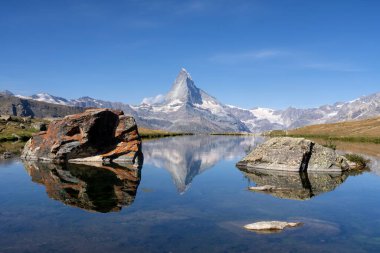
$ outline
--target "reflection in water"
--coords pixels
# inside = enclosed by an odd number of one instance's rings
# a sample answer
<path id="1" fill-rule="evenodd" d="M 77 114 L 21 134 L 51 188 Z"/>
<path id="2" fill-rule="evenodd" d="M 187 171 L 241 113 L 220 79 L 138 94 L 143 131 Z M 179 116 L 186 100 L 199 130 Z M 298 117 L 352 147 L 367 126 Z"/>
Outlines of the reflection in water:
<path id="1" fill-rule="evenodd" d="M 271 184 L 288 190 L 259 194 L 247 191 L 243 173 L 235 168 L 235 163 L 244 156 L 249 146 L 261 141 L 255 138 L 194 136 L 190 138 L 178 137 L 144 142 L 145 163 L 141 182 L 138 169 L 117 167 L 96 168 L 83 165 L 70 165 L 66 167 L 49 164 L 26 164 L 27 170 L 35 182 L 42 183 L 44 187 L 32 183 L 29 176 L 25 177 L 25 170 L 19 161 L 0 167 L 0 183 L 2 187 L 0 194 L 0 244 L 1 252 L 131 252 L 378 252 L 380 247 L 378 240 L 380 234 L 377 221 L 380 216 L 380 203 L 378 199 L 380 192 L 380 177 L 368 172 L 345 181 L 346 175 L 307 174 L 302 176 L 293 173 L 287 175 L 265 172 L 246 172 L 247 177 L 259 185 Z M 243 225 L 264 220 L 302 221 L 304 227 L 269 236 L 257 235 L 243 229 Z M 168 172 L 173 172 L 183 182 L 189 182 L 198 174 L 214 164 L 214 169 L 210 169 L 195 179 L 194 188 L 179 197 Z M 132 208 L 123 208 L 122 212 L 96 215 L 74 208 L 64 208 L 61 202 L 86 209 L 107 212 L 111 210 L 116 211 L 133 202 Z M 312 200 L 298 202 L 276 198 L 306 199 L 316 195 Z M 60 201 L 50 200 L 42 188 L 53 198 Z M 146 163 L 150 163 L 165 169 L 159 169 Z M 154 189 L 145 194 L 142 189 Z M 139 195 L 134 202 L 137 186 Z M 195 170 L 192 174 L 190 167 Z"/>
<path id="2" fill-rule="evenodd" d="M 257 186 L 273 186 L 273 188 L 265 191 L 260 191 L 279 198 L 298 200 L 306 200 L 323 193 L 332 191 L 346 180 L 350 174 L 346 173 L 323 173 L 291 172 L 255 169 L 251 168 L 248 170 L 241 169 L 245 176 L 251 181 L 255 182 Z"/>
<path id="3" fill-rule="evenodd" d="M 93 166 L 94 164 L 89 165 L 81 164 L 59 164 L 47 163 L 25 162 L 25 167 L 33 182 L 39 183 L 45 185 L 48 196 L 53 199 L 58 200 L 67 205 L 78 207 L 87 210 L 102 212 L 120 211 L 123 206 L 128 206 L 133 203 L 141 177 L 141 167 L 137 168 L 131 165 L 125 167 L 117 164 Z"/>
<path id="4" fill-rule="evenodd" d="M 258 137 L 215 136 L 203 135 L 201 136 L 188 136 L 172 138 L 165 138 L 144 142 L 143 146 L 144 160 L 145 164 L 151 164 L 156 167 L 165 169 L 170 173 L 179 192 L 182 193 L 187 190 L 195 176 L 214 166 L 218 162 L 223 159 L 229 160 L 242 157 L 251 149 L 258 144 L 262 142 L 262 138 Z"/>

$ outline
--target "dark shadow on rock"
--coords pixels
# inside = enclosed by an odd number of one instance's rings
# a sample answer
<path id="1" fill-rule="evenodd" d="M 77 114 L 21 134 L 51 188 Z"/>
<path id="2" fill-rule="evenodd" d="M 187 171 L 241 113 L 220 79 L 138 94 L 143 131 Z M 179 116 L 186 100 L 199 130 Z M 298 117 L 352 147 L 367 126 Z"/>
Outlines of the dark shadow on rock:
<path id="1" fill-rule="evenodd" d="M 50 198 L 60 201 L 67 205 L 87 210 L 105 213 L 110 212 L 117 212 L 121 210 L 123 206 L 128 206 L 133 203 L 141 178 L 141 166 L 137 166 L 126 164 L 121 165 L 112 163 L 107 165 L 97 164 L 71 164 L 73 163 L 62 164 L 29 162 L 25 162 L 24 165 L 33 182 L 44 185 L 47 193 Z"/>
<path id="2" fill-rule="evenodd" d="M 249 190 L 257 192 L 260 192 L 271 195 L 278 198 L 297 200 L 307 200 L 324 193 L 332 191 L 346 180 L 349 176 L 354 174 L 347 172 L 292 172 L 260 169 L 254 168 L 238 167 L 243 173 L 245 177 L 256 184 L 256 187 L 250 187 Z"/>

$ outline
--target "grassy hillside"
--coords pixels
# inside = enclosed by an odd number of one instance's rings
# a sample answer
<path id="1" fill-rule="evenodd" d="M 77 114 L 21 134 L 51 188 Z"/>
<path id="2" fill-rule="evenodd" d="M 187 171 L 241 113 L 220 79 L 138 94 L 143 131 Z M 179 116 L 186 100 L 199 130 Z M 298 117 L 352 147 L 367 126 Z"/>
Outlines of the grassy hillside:
<path id="1" fill-rule="evenodd" d="M 376 117 L 378 118 L 374 118 L 363 120 L 342 122 L 338 123 L 327 124 L 313 125 L 295 129 L 287 131 L 272 131 L 269 136 L 285 136 L 302 137 L 315 138 L 337 140 L 343 141 L 364 142 L 380 143 L 380 117 Z"/>
<path id="2" fill-rule="evenodd" d="M 15 141 L 19 140 L 24 141 L 28 140 L 32 135 L 34 133 L 39 131 L 34 127 L 33 128 L 33 123 L 42 122 L 46 122 L 42 120 L 31 119 L 13 116 L 8 120 L 0 119 L 0 142 L 11 141 Z"/>

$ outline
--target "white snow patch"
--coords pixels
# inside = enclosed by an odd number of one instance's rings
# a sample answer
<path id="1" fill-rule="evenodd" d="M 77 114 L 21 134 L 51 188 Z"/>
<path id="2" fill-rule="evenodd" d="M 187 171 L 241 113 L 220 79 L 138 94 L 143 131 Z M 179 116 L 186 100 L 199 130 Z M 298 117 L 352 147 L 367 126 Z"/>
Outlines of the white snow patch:
<path id="1" fill-rule="evenodd" d="M 329 113 L 326 115 L 329 119 L 329 117 L 333 117 L 337 115 L 339 113 L 336 111 L 334 112 Z"/>
<path id="2" fill-rule="evenodd" d="M 236 106 L 227 104 L 225 106 L 229 107 L 230 108 L 237 109 L 247 111 L 249 110 Z"/>
<path id="3" fill-rule="evenodd" d="M 215 101 L 211 100 L 203 100 L 203 103 L 201 104 L 194 104 L 195 107 L 202 109 L 207 110 L 213 113 L 213 114 L 217 114 L 219 116 L 227 116 L 228 114 L 225 110 L 222 105 Z"/>
<path id="4" fill-rule="evenodd" d="M 33 99 L 29 96 L 17 95 L 14 96 L 22 99 Z"/>
<path id="5" fill-rule="evenodd" d="M 281 116 L 282 115 L 275 115 L 274 112 L 276 112 L 272 109 L 266 108 L 256 108 L 249 111 L 258 119 L 260 120 L 264 120 L 265 119 L 272 123 L 283 124 L 283 120 Z"/>
<path id="6" fill-rule="evenodd" d="M 41 93 L 34 95 L 30 97 L 26 97 L 24 98 L 35 100 L 37 101 L 50 103 L 55 104 L 66 105 L 70 105 L 70 103 L 61 98 L 52 96 L 52 95 L 45 93 Z M 17 95 L 15 96 L 20 97 L 22 97 L 23 96 Z"/>

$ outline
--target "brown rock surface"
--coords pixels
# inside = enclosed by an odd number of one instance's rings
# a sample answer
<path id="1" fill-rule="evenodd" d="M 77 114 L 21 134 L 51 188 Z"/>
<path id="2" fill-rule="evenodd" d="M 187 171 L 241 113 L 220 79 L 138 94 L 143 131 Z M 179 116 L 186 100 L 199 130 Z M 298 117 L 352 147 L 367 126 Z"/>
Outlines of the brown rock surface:
<path id="1" fill-rule="evenodd" d="M 62 119 L 53 121 L 50 123 L 47 130 L 34 135 L 26 144 L 21 157 L 27 160 L 39 160 L 46 161 L 63 162 L 67 161 L 72 162 L 104 161 L 135 162 L 136 158 L 141 158 L 141 139 L 138 133 L 137 126 L 133 117 L 124 115 L 122 111 L 118 111 L 106 109 L 89 109 L 82 113 L 67 116 Z"/>

